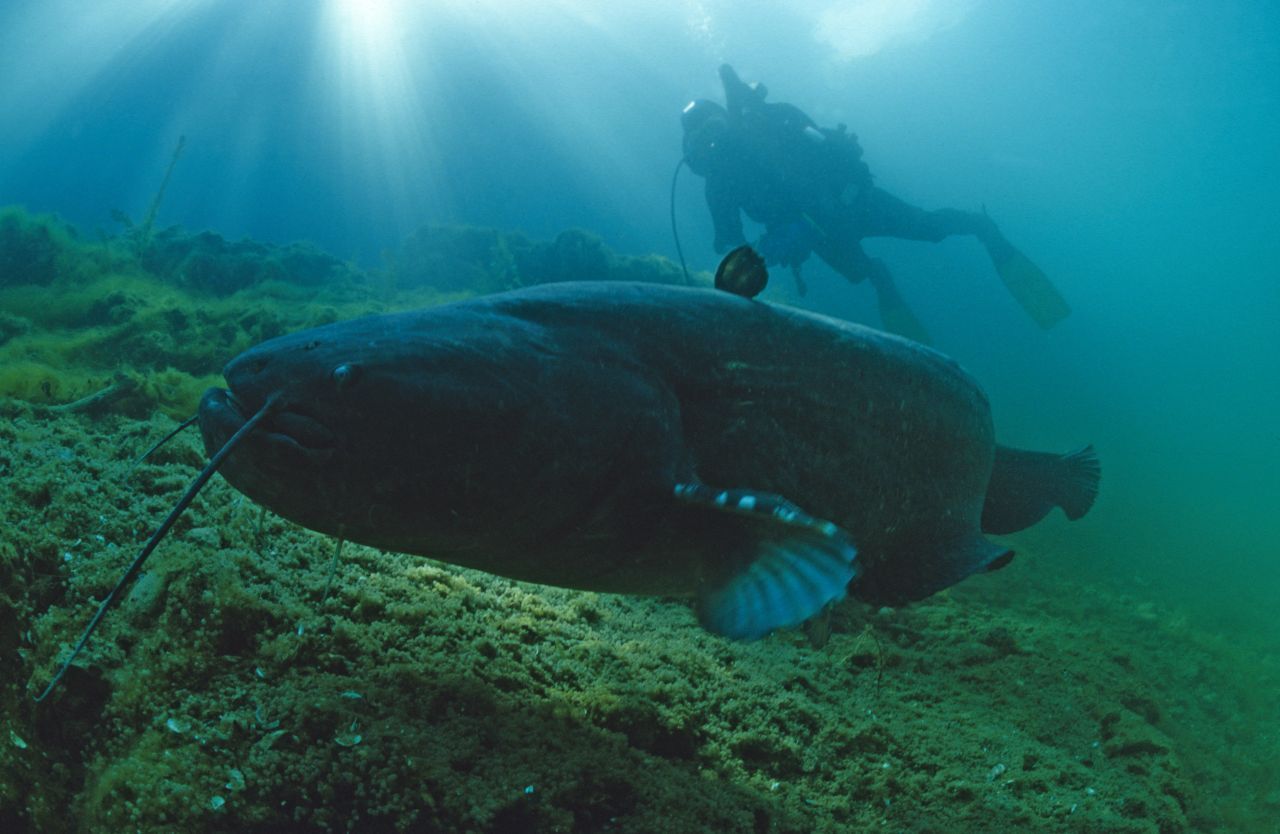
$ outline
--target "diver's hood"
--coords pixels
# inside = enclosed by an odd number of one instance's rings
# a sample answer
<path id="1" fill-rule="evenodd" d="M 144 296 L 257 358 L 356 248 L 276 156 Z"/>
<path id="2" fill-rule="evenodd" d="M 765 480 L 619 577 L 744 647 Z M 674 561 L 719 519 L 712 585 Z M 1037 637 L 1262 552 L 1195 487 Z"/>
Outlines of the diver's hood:
<path id="1" fill-rule="evenodd" d="M 722 141 L 729 130 L 728 115 L 724 108 L 714 102 L 707 100 L 695 100 L 686 106 L 682 114 L 682 126 L 684 130 L 683 143 L 684 159 L 694 173 L 704 177 L 713 166 L 717 153 L 720 149 Z"/>

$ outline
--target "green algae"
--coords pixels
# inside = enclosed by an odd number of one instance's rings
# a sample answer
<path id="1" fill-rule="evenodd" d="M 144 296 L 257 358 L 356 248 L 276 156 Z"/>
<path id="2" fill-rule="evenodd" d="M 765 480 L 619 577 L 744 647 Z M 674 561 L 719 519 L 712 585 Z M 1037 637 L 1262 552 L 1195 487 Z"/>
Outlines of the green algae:
<path id="1" fill-rule="evenodd" d="M 662 258 L 617 255 L 589 232 L 569 231 L 546 243 L 518 233 L 466 227 L 424 227 L 407 240 L 384 271 L 369 273 L 304 243 L 277 245 L 248 240 L 233 242 L 211 232 L 189 234 L 175 227 L 149 233 L 145 248 L 129 236 L 87 243 L 57 218 L 30 216 L 17 207 L 0 210 L 0 263 L 34 263 L 38 266 L 0 274 L 0 395 L 44 406 L 72 403 L 104 389 L 121 372 L 139 380 L 138 394 L 117 405 L 117 410 L 140 418 L 154 409 L 179 419 L 192 413 L 203 390 L 214 383 L 224 362 L 252 345 L 281 334 L 357 316 L 422 307 L 483 292 L 585 276 L 606 280 L 641 280 L 671 283 L 683 279 L 677 267 Z"/>
<path id="2" fill-rule="evenodd" d="M 3 732 L 23 738 L 26 748 L 0 742 L 0 820 L 8 830 L 589 831 L 1060 831 L 1155 832 L 1260 830 L 1269 775 L 1278 761 L 1264 734 L 1275 709 L 1280 669 L 1260 663 L 1257 650 L 1198 633 L 1153 603 L 1069 579 L 1050 554 L 1024 553 L 1010 568 L 906 609 L 872 611 L 852 603 L 837 610 L 831 643 L 816 651 L 797 633 L 746 645 L 706 635 L 684 604 L 538 588 L 416 558 L 347 545 L 326 599 L 333 543 L 267 515 L 215 478 L 155 557 L 139 587 L 110 618 L 48 704 L 29 702 L 107 588 L 204 458 L 193 439 L 180 439 L 128 475 L 132 453 L 172 425 L 166 418 L 40 419 L 26 406 L 4 408 L 1 503 L 12 536 L 0 550 Z"/>
<path id="3" fill-rule="evenodd" d="M 914 832 L 1091 831 L 1143 834 L 1266 830 L 1280 753 L 1271 739 L 1280 672 L 1266 645 L 1197 632 L 1185 616 L 1141 595 L 1093 585 L 1070 573 L 1069 546 L 1026 548 L 1012 566 L 906 609 L 874 611 L 850 602 L 835 612 L 831 642 L 817 651 L 798 633 L 741 645 L 707 635 L 683 603 L 580 593 L 521 584 L 416 558 L 347 545 L 332 577 L 333 543 L 259 510 L 217 478 L 205 489 L 46 704 L 31 701 L 138 547 L 205 460 L 197 439 L 181 437 L 135 468 L 133 458 L 186 414 L 225 360 L 256 340 L 343 317 L 439 302 L 478 289 L 535 283 L 589 268 L 608 276 L 672 281 L 680 273 L 665 260 L 619 256 L 580 231 L 544 243 L 493 230 L 423 229 L 380 276 L 347 269 L 317 285 L 273 266 L 230 292 L 224 280 L 193 282 L 120 253 L 113 241 L 86 244 L 48 219 L 19 221 L 50 229 L 58 263 L 47 283 L 0 287 L 0 522 L 8 532 L 0 544 L 0 827 L 7 831 L 113 831 L 836 832 L 877 829 Z M 52 409 L 103 387 L 124 369 L 142 381 L 135 400 L 94 415 Z M 226 252 L 231 275 L 243 258 L 289 260 L 271 247 L 224 245 L 205 239 L 190 250 Z M 182 237 L 164 230 L 151 237 L 157 247 Z"/>
<path id="4" fill-rule="evenodd" d="M 33 215 L 16 206 L 0 207 L 0 287 L 17 286 L 47 286 L 62 276 L 94 274 L 102 270 L 109 255 L 103 248 L 87 245 L 81 241 L 74 228 L 50 215 Z"/>

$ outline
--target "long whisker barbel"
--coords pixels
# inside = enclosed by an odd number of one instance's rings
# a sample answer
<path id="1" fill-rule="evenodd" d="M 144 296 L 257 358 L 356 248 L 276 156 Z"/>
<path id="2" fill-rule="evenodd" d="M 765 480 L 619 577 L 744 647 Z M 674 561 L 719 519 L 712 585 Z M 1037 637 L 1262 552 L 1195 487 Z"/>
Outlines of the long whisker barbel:
<path id="1" fill-rule="evenodd" d="M 102 620 L 106 613 L 121 596 L 123 590 L 139 572 L 146 560 L 167 534 L 180 515 L 193 500 L 230 453 L 274 410 L 280 398 L 274 397 L 266 402 L 259 411 L 246 421 L 212 457 L 168 515 L 155 531 L 100 605 L 73 649 L 44 690 L 34 700 L 39 703 L 49 695 L 68 670 Z M 173 432 L 170 437 L 193 422 L 193 417 Z"/>
<path id="2" fill-rule="evenodd" d="M 152 454 L 183 431 L 196 423 L 199 415 L 193 415 L 168 433 L 160 440 L 154 444 L 135 460 L 131 466 L 130 470 L 147 460 Z"/>

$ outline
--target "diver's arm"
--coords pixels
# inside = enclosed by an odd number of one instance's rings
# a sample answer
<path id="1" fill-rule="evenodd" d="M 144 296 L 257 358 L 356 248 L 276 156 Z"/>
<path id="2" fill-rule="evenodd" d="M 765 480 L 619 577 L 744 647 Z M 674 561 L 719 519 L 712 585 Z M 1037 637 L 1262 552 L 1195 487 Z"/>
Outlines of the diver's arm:
<path id="1" fill-rule="evenodd" d="M 738 204 L 724 180 L 717 177 L 708 177 L 705 186 L 705 194 L 715 230 L 714 251 L 719 255 L 746 243 Z"/>

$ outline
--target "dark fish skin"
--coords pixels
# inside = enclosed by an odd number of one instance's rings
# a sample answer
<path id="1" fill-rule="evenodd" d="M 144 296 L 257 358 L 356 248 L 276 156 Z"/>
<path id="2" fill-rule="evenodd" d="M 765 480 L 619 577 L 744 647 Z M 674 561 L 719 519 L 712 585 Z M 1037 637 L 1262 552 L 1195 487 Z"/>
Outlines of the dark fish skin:
<path id="1" fill-rule="evenodd" d="M 979 522 L 996 451 L 989 405 L 982 390 L 956 363 L 927 347 L 861 326 L 712 290 L 607 282 L 546 285 L 423 310 L 343 322 L 274 339 L 235 357 L 223 371 L 230 388 L 206 391 L 198 418 L 207 449 L 214 450 L 273 393 L 284 405 L 230 455 L 221 472 L 232 485 L 270 510 L 311 529 L 372 546 L 413 553 L 533 582 L 609 592 L 688 595 L 724 567 L 721 540 L 733 531 L 682 511 L 670 498 L 675 484 L 691 482 L 776 493 L 816 517 L 834 522 L 853 536 L 862 572 L 851 591 L 868 601 L 894 603 L 926 596 L 1009 554 L 981 537 Z"/>

